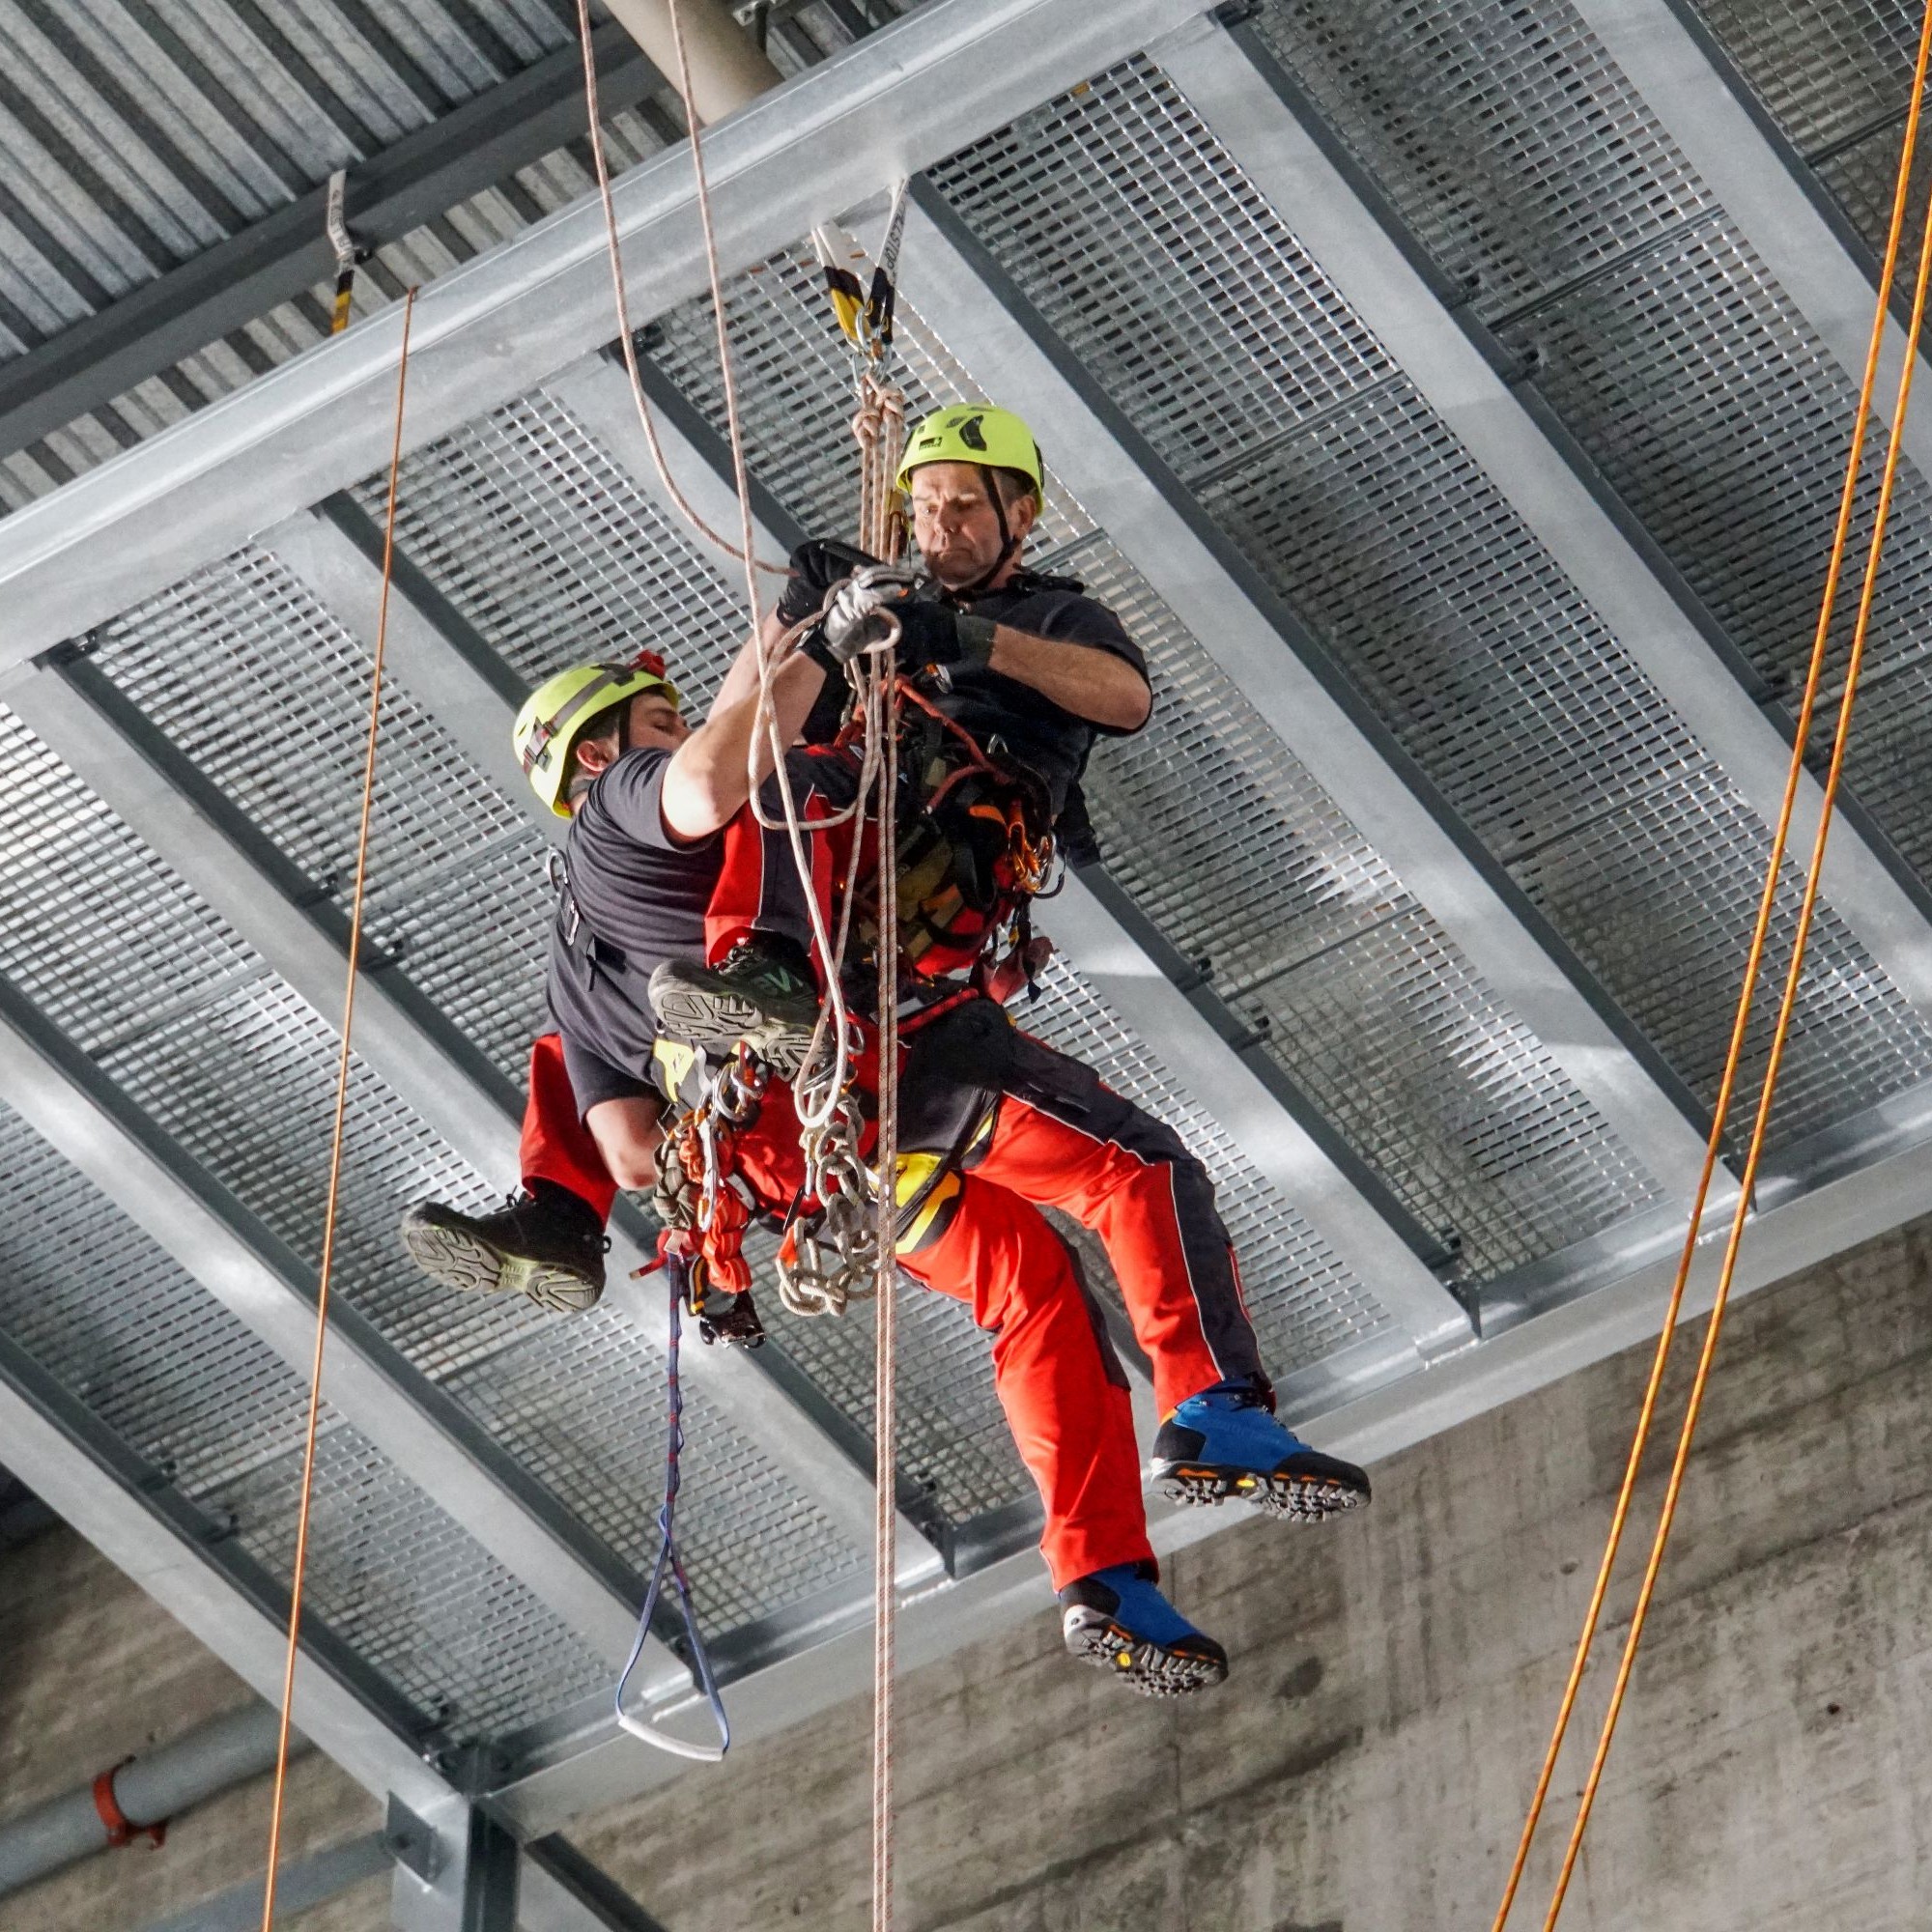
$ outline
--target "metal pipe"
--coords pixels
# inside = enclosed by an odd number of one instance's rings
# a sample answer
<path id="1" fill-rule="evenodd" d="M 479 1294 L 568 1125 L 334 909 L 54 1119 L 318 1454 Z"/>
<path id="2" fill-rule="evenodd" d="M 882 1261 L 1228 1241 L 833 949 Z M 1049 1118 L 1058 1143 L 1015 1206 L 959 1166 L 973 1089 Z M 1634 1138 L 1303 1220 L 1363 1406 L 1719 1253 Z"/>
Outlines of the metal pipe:
<path id="1" fill-rule="evenodd" d="M 690 65 L 693 103 L 700 126 L 707 127 L 779 84 L 781 75 L 719 0 L 678 0 L 678 17 Z M 648 58 L 675 88 L 679 74 L 668 0 L 606 0 L 610 13 L 631 35 Z"/>
<path id="2" fill-rule="evenodd" d="M 259 1701 L 218 1718 L 166 1746 L 126 1764 L 113 1774 L 109 1787 L 123 1816 L 136 1829 L 160 1824 L 213 1796 L 272 1769 L 276 1754 L 278 1713 Z M 0 1898 L 110 1845 L 110 1833 L 95 1802 L 92 1782 L 0 1823 Z M 308 1742 L 298 1735 L 291 1738 L 291 1753 L 308 1750 Z"/>

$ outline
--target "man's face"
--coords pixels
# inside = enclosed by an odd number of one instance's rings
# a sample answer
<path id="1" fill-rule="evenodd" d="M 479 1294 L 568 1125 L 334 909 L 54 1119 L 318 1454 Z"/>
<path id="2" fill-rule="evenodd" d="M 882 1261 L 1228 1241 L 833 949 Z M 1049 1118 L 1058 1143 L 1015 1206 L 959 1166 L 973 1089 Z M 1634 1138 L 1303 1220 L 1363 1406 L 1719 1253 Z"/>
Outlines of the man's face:
<path id="1" fill-rule="evenodd" d="M 674 751 L 691 735 L 693 728 L 662 692 L 653 690 L 639 695 L 632 700 L 629 719 L 628 741 L 633 748 L 659 748 Z"/>
<path id="2" fill-rule="evenodd" d="M 973 464 L 950 462 L 922 465 L 910 478 L 914 540 L 927 569 L 946 587 L 954 588 L 975 582 L 992 569 L 1002 551 L 1001 524 L 987 490 L 1000 487 L 989 472 Z M 1030 497 L 1007 505 L 1008 532 L 1015 540 L 1025 537 L 1032 525 L 1037 507 Z"/>

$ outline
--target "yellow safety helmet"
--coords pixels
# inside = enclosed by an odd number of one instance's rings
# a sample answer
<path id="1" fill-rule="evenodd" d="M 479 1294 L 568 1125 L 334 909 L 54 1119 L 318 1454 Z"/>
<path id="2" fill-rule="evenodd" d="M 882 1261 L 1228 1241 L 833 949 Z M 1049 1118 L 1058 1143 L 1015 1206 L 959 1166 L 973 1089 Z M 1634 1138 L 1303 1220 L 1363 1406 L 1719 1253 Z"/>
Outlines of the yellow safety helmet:
<path id="1" fill-rule="evenodd" d="M 561 818 L 572 814 L 561 797 L 577 741 L 586 727 L 611 707 L 651 689 L 661 690 L 674 707 L 680 704 L 678 693 L 667 678 L 664 660 L 654 652 L 642 652 L 629 664 L 594 663 L 572 668 L 551 677 L 526 700 L 513 725 L 513 748 L 525 774 L 540 800 Z"/>
<path id="2" fill-rule="evenodd" d="M 985 402 L 970 402 L 950 407 L 925 416 L 911 432 L 895 480 L 897 490 L 910 493 L 912 471 L 925 464 L 959 461 L 989 469 L 1009 469 L 1029 476 L 1036 494 L 1044 499 L 1044 469 L 1039 447 L 1027 423 L 1018 414 Z"/>

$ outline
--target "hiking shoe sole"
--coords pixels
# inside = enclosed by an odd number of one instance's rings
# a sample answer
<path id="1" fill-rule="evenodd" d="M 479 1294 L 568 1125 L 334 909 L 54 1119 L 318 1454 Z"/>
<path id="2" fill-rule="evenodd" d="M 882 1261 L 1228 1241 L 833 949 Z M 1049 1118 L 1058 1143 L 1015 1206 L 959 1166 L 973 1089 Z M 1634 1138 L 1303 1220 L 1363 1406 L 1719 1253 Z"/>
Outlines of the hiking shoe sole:
<path id="1" fill-rule="evenodd" d="M 520 1293 L 544 1309 L 563 1313 L 584 1312 L 597 1304 L 602 1294 L 602 1283 L 560 1263 L 549 1263 L 505 1253 L 481 1236 L 412 1209 L 401 1225 L 402 1243 L 418 1267 L 440 1284 L 466 1293 Z"/>
<path id="2" fill-rule="evenodd" d="M 1136 1693 L 1149 1697 L 1169 1698 L 1192 1694 L 1222 1683 L 1229 1673 L 1225 1654 L 1207 1637 L 1196 1640 L 1202 1648 L 1171 1649 L 1135 1634 L 1102 1611 L 1081 1606 L 1064 1614 L 1064 1639 L 1070 1656 L 1109 1672 Z"/>
<path id="3" fill-rule="evenodd" d="M 1191 1463 L 1177 1463 L 1156 1467 L 1153 1488 L 1167 1500 L 1184 1506 L 1215 1506 L 1232 1499 L 1249 1503 L 1272 1518 L 1300 1521 L 1319 1521 L 1362 1507 L 1372 1499 L 1367 1478 L 1346 1467 L 1289 1468 L 1270 1474 L 1246 1469 Z"/>
<path id="4" fill-rule="evenodd" d="M 652 987 L 652 1006 L 662 1031 L 672 1037 L 723 1058 L 734 1054 L 741 1042 L 781 1077 L 795 1076 L 810 1044 L 817 1019 L 815 1007 L 809 1017 L 770 1016 L 752 1001 L 735 995 L 718 993 L 675 981 Z"/>

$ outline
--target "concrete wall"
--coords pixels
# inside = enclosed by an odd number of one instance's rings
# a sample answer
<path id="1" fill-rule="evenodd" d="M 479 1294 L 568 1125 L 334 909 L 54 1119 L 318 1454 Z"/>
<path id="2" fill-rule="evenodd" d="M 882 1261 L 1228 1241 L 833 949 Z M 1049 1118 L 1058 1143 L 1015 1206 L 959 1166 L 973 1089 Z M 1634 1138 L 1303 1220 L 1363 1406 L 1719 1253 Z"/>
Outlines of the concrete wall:
<path id="1" fill-rule="evenodd" d="M 1232 1652 L 1226 1688 L 1179 1708 L 1150 1705 L 1062 1657 L 1049 1614 L 908 1678 L 902 1688 L 899 1849 L 902 1932 L 1400 1932 L 1488 1926 L 1586 1595 L 1646 1364 L 1638 1351 L 1483 1418 L 1377 1469 L 1378 1502 L 1362 1519 L 1314 1531 L 1251 1521 L 1188 1552 L 1173 1566 L 1175 1595 Z M 1734 1314 L 1664 1586 L 1565 1927 L 1579 1932 L 1924 1932 L 1932 1907 L 1932 1225 L 1923 1224 L 1741 1304 Z M 844 1932 L 866 1924 L 867 1709 L 860 1702 L 580 1826 L 571 1834 L 673 1932 Z M 0 1804 L 8 1811 L 242 1699 L 240 1685 L 88 1550 L 60 1534 L 0 1564 Z M 183 1821 L 165 1853 L 113 1853 L 0 1906 L 5 1932 L 127 1932 L 259 1866 L 267 1799 L 257 1786 Z M 369 1830 L 375 1807 L 324 1765 L 297 1773 L 295 1852 Z M 300 1921 L 300 1932 L 372 1932 L 386 1919 L 382 1881 Z M 1517 1923 L 1538 1926 L 1558 1839 L 1539 1861 Z M 1593 1720 L 1622 1624 L 1614 1621 L 1584 1696 Z M 1552 1812 L 1565 1827 L 1584 1757 L 1573 1751 Z"/>
<path id="2" fill-rule="evenodd" d="M 1360 1520 L 1312 1530 L 1254 1521 L 1187 1551 L 1172 1568 L 1175 1596 L 1232 1654 L 1229 1685 L 1178 1708 L 1146 1704 L 1062 1657 L 1050 1616 L 910 1677 L 902 1689 L 898 1864 L 904 1932 L 1403 1932 L 1489 1926 L 1599 1554 L 1648 1357 L 1629 1354 L 1467 1425 L 1377 1470 L 1377 1504 Z M 1924 1932 L 1932 1910 L 1932 1229 L 1923 1224 L 1742 1303 L 1734 1312 L 1663 1585 L 1564 1926 L 1576 1932 Z M 867 1861 L 867 1710 L 858 1704 L 583 1826 L 574 1835 L 672 1932 L 863 1927 Z M 1593 1736 L 1634 1585 L 1624 1586 L 1585 1690 L 1581 1728 Z M 1587 1741 L 1565 1760 L 1551 1810 L 1564 1832 L 1587 1759 Z M 1559 1830 L 1512 1922 L 1540 1927 Z M 1683 1336 L 1673 1420 L 1694 1350 Z M 1662 1476 L 1644 1490 L 1645 1542 Z"/>
<path id="3" fill-rule="evenodd" d="M 0 1817 L 7 1817 L 84 1782 L 124 1757 L 168 1741 L 252 1698 L 242 1682 L 85 1543 L 63 1525 L 0 1557 Z M 271 1781 L 263 1777 L 214 1799 L 178 1819 L 158 1852 L 142 1840 L 83 1861 L 0 1902 L 0 1932 L 132 1932 L 262 1871 L 266 1852 Z M 311 1753 L 291 1767 L 283 1843 L 288 1861 L 361 1835 L 383 1822 L 375 1803 L 328 1762 Z M 301 1932 L 376 1932 L 388 1924 L 388 1880 L 379 1877 L 308 1913 L 276 1917 Z"/>

